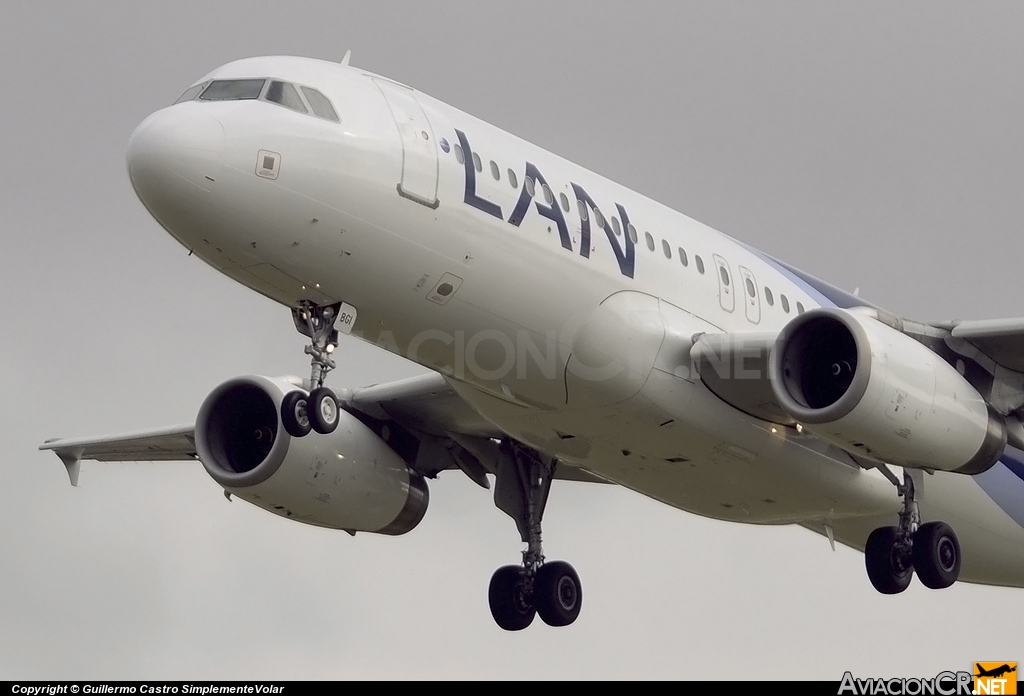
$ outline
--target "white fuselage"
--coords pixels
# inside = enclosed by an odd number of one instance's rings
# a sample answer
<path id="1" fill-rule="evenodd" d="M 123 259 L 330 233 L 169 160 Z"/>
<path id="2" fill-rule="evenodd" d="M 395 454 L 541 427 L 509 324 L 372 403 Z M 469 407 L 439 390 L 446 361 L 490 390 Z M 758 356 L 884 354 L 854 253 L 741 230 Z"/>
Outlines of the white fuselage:
<path id="1" fill-rule="evenodd" d="M 154 217 L 188 249 L 223 273 L 283 304 L 347 302 L 358 310 L 354 334 L 446 375 L 463 398 L 501 430 L 539 450 L 681 509 L 718 519 L 755 523 L 799 523 L 860 548 L 872 528 L 893 523 L 900 504 L 894 488 L 879 472 L 855 467 L 837 448 L 807 433 L 751 417 L 718 399 L 693 372 L 687 348 L 699 333 L 776 333 L 800 311 L 833 304 L 817 287 L 743 244 L 615 183 L 417 91 L 354 68 L 303 58 L 256 58 L 229 64 L 202 78 L 276 78 L 314 87 L 332 100 L 340 124 L 261 100 L 187 101 L 157 112 L 139 127 L 130 146 L 129 164 L 134 186 Z M 999 464 L 999 470 L 977 477 L 938 473 L 922 477 L 923 518 L 942 517 L 958 531 L 964 550 L 963 580 L 1024 586 L 1024 530 L 1008 510 L 984 493 L 988 485 L 1024 485 Z"/>

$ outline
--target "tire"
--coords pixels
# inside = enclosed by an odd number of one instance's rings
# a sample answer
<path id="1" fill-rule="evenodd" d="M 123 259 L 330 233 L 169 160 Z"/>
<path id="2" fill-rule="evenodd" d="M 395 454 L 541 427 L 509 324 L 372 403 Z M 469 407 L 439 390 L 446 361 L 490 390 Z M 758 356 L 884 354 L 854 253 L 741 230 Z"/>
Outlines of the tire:
<path id="1" fill-rule="evenodd" d="M 523 630 L 531 624 L 536 613 L 530 598 L 526 596 L 524 587 L 525 571 L 521 566 L 504 566 L 495 571 L 490 582 L 488 594 L 489 604 L 492 616 L 499 627 L 507 631 L 516 631 Z"/>
<path id="2" fill-rule="evenodd" d="M 961 568 L 962 557 L 959 542 L 952 528 L 944 522 L 930 522 L 920 526 L 913 538 L 913 564 L 918 577 L 925 586 L 931 589 L 943 589 L 952 585 L 958 578 Z"/>
<path id="3" fill-rule="evenodd" d="M 865 563 L 868 576 L 874 588 L 880 593 L 889 595 L 901 593 L 909 586 L 913 576 L 913 567 L 909 562 L 899 559 L 896 552 L 897 527 L 882 527 L 874 530 L 868 537 L 865 548 Z"/>
<path id="4" fill-rule="evenodd" d="M 539 615 L 546 624 L 557 627 L 571 625 L 580 613 L 582 602 L 581 584 L 577 573 L 571 565 L 562 560 L 543 564 L 537 571 L 534 583 L 534 604 Z"/>
<path id="5" fill-rule="evenodd" d="M 337 428 L 340 421 L 340 405 L 333 391 L 325 387 L 320 387 L 311 391 L 307 403 L 307 411 L 312 429 L 321 434 L 327 434 L 332 432 Z"/>
<path id="6" fill-rule="evenodd" d="M 300 391 L 291 391 L 283 397 L 281 408 L 281 419 L 286 432 L 293 437 L 300 438 L 308 434 L 312 428 L 307 411 L 307 395 Z"/>

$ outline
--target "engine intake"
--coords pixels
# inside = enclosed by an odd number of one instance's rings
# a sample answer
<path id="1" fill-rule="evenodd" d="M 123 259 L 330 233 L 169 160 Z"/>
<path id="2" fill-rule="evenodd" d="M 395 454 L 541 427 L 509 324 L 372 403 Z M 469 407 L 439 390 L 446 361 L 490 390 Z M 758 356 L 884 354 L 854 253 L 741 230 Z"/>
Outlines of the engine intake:
<path id="1" fill-rule="evenodd" d="M 926 346 L 868 314 L 821 307 L 798 316 L 785 327 L 776 342 L 769 363 L 769 374 L 776 399 L 788 414 L 805 427 L 850 452 L 900 466 L 951 471 L 973 474 L 987 470 L 998 460 L 1006 445 L 1006 423 L 961 374 Z"/>
<path id="2" fill-rule="evenodd" d="M 341 410 L 339 427 L 328 435 L 312 433 L 302 438 L 290 437 L 279 418 L 283 396 L 297 388 L 286 381 L 259 376 L 247 376 L 230 380 L 215 388 L 202 404 L 196 422 L 196 445 L 200 460 L 211 477 L 232 494 L 276 514 L 310 524 L 332 528 L 397 535 L 412 530 L 425 515 L 430 495 L 423 477 L 407 466 L 398 454 L 353 415 Z"/>

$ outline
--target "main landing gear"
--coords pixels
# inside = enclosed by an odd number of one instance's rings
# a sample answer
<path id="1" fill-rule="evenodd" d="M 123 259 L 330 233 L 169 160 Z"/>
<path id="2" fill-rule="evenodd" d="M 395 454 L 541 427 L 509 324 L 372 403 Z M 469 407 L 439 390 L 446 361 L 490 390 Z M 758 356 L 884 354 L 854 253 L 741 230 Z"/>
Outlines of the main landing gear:
<path id="1" fill-rule="evenodd" d="M 920 523 L 920 516 L 913 479 L 905 471 L 902 485 L 888 469 L 882 469 L 895 484 L 903 502 L 898 526 L 876 528 L 868 537 L 865 548 L 865 562 L 868 576 L 875 589 L 884 594 L 898 594 L 907 588 L 915 571 L 922 584 L 931 589 L 942 589 L 950 586 L 957 580 L 961 567 L 961 552 L 959 543 L 953 529 L 944 522 Z"/>
<path id="2" fill-rule="evenodd" d="M 292 308 L 292 316 L 297 331 L 311 339 L 311 343 L 305 347 L 305 353 L 311 356 L 311 390 L 308 394 L 298 390 L 287 393 L 282 401 L 281 416 L 285 430 L 294 437 L 303 437 L 312 430 L 324 434 L 333 432 L 338 427 L 340 407 L 338 399 L 332 390 L 323 385 L 328 372 L 337 366 L 331 356 L 337 345 L 339 332 L 334 328 L 342 303 L 322 307 L 304 299 L 298 308 Z"/>
<path id="3" fill-rule="evenodd" d="M 565 626 L 574 622 L 579 614 L 582 602 L 582 592 L 579 577 L 571 565 L 563 561 L 545 562 L 541 539 L 541 522 L 556 462 L 507 438 L 501 443 L 494 497 L 496 505 L 514 519 L 522 539 L 527 545 L 521 564 L 500 567 L 491 578 L 488 596 L 492 616 L 500 627 L 509 631 L 522 630 L 531 624 L 537 613 L 549 626 Z"/>

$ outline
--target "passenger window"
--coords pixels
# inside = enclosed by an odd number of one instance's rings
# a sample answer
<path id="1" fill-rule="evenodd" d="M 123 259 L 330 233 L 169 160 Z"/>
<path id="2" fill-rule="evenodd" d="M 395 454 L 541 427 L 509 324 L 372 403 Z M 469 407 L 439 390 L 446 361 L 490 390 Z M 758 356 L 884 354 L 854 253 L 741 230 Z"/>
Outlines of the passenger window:
<path id="1" fill-rule="evenodd" d="M 243 79 L 239 80 L 213 80 L 200 96 L 200 99 L 208 101 L 235 100 L 253 100 L 258 99 L 266 80 L 262 79 Z"/>
<path id="2" fill-rule="evenodd" d="M 670 245 L 667 241 L 663 239 L 662 242 L 663 253 L 667 259 L 671 259 L 672 254 Z"/>
<path id="3" fill-rule="evenodd" d="M 304 86 L 300 88 L 313 111 L 316 116 L 335 122 L 341 122 L 329 99 L 324 94 L 317 90 L 312 88 Z"/>
<path id="4" fill-rule="evenodd" d="M 638 243 L 638 237 L 636 229 L 632 223 L 627 223 L 627 231 L 630 239 L 634 245 Z"/>
<path id="5" fill-rule="evenodd" d="M 301 99 L 297 90 L 292 84 L 279 81 L 271 81 L 265 97 L 267 101 L 279 104 L 295 111 L 302 113 L 308 113 L 306 108 Z"/>
<path id="6" fill-rule="evenodd" d="M 549 187 L 546 183 L 542 183 L 542 188 L 543 196 L 545 201 L 548 205 L 552 204 L 554 200 L 553 195 Z"/>
<path id="7" fill-rule="evenodd" d="M 619 221 L 614 215 L 611 220 L 613 230 L 616 236 L 621 236 L 621 229 Z"/>
<path id="8" fill-rule="evenodd" d="M 605 228 L 607 223 L 602 213 L 599 208 L 594 208 L 594 219 L 597 226 L 601 228 Z"/>
<path id="9" fill-rule="evenodd" d="M 481 159 L 478 154 L 479 153 L 473 152 L 472 156 L 474 167 L 478 173 L 482 171 L 482 163 Z"/>
<path id="10" fill-rule="evenodd" d="M 780 297 L 781 304 L 784 312 L 788 314 L 790 311 L 790 306 L 788 298 L 783 294 Z"/>
<path id="11" fill-rule="evenodd" d="M 568 199 L 564 192 L 560 192 L 559 196 L 562 208 L 563 208 L 564 212 L 569 212 L 570 206 Z"/>
<path id="12" fill-rule="evenodd" d="M 695 262 L 698 272 L 703 275 L 705 271 L 704 263 L 702 259 L 699 255 L 695 255 Z"/>
<path id="13" fill-rule="evenodd" d="M 496 181 L 500 181 L 500 171 L 498 165 L 492 160 L 490 163 L 490 168 L 492 176 Z"/>
<path id="14" fill-rule="evenodd" d="M 578 209 L 579 214 L 582 221 L 588 221 L 588 212 L 586 204 L 581 200 L 577 199 Z"/>
<path id="15" fill-rule="evenodd" d="M 798 314 L 802 314 L 805 310 L 804 307 L 801 302 L 797 302 L 796 305 Z"/>
<path id="16" fill-rule="evenodd" d="M 756 292 L 754 284 L 750 278 L 745 278 L 745 284 L 748 295 L 752 298 L 756 297 Z"/>
<path id="17" fill-rule="evenodd" d="M 724 266 L 719 266 L 721 279 L 724 286 L 728 287 L 730 284 L 730 278 L 728 272 Z"/>
<path id="18" fill-rule="evenodd" d="M 460 164 L 464 164 L 465 160 L 463 151 L 460 145 L 454 143 L 453 148 L 457 162 Z"/>
<path id="19" fill-rule="evenodd" d="M 654 240 L 652 236 L 649 232 L 645 232 L 646 245 L 650 251 L 654 251 L 655 247 Z"/>
<path id="20" fill-rule="evenodd" d="M 766 285 L 764 291 L 766 301 L 769 306 L 774 306 L 774 299 L 772 291 Z"/>
<path id="21" fill-rule="evenodd" d="M 510 168 L 507 172 L 508 176 L 508 180 L 512 188 L 518 189 L 518 181 L 517 176 L 514 171 Z"/>
<path id="22" fill-rule="evenodd" d="M 683 267 L 688 266 L 688 259 L 687 255 L 685 251 L 681 246 L 678 249 L 679 258 Z"/>
<path id="23" fill-rule="evenodd" d="M 533 177 L 526 177 L 524 185 L 526 190 L 532 198 L 535 194 L 535 185 Z"/>

